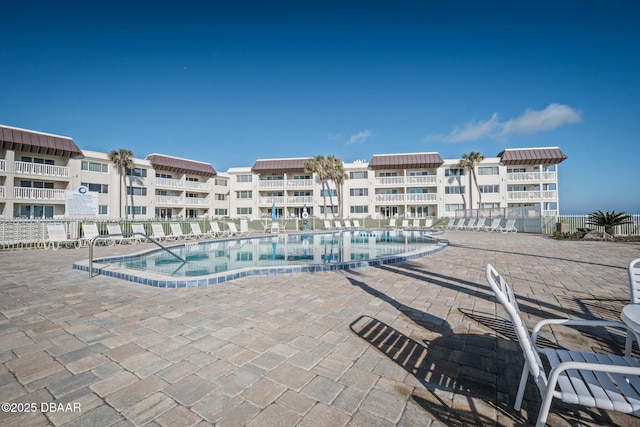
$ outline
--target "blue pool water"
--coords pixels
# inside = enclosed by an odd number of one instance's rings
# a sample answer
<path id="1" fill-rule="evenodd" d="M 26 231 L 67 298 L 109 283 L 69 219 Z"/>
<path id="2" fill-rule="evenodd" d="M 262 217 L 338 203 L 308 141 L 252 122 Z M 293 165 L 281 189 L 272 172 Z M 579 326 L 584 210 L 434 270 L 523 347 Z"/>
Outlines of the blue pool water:
<path id="1" fill-rule="evenodd" d="M 165 251 L 155 250 L 124 257 L 94 260 L 99 266 L 97 273 L 109 275 L 136 282 L 161 287 L 181 287 L 213 284 L 253 275 L 292 273 L 344 269 L 403 261 L 431 253 L 442 248 L 435 240 L 419 231 L 387 230 L 369 230 L 311 234 L 301 233 L 207 241 L 187 241 L 169 248 L 188 262 L 183 262 Z M 75 263 L 74 268 L 89 271 L 80 263 Z"/>

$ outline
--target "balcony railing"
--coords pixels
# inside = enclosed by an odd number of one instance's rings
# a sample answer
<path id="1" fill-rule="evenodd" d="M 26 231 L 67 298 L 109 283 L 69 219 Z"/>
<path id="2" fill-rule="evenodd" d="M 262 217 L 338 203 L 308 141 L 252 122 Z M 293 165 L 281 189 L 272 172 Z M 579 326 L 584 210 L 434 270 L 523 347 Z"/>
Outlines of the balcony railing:
<path id="1" fill-rule="evenodd" d="M 6 171 L 6 160 L 4 159 L 0 159 L 0 171 Z"/>
<path id="2" fill-rule="evenodd" d="M 60 201 L 65 201 L 66 194 L 66 190 L 58 189 L 37 188 L 25 187 L 14 187 L 14 198 L 19 199 L 39 200 Z"/>
<path id="3" fill-rule="evenodd" d="M 524 182 L 533 181 L 535 182 L 543 180 L 544 181 L 556 181 L 556 172 L 521 172 L 519 173 L 507 173 L 507 181 L 512 182 Z"/>
<path id="4" fill-rule="evenodd" d="M 406 201 L 410 203 L 413 202 L 436 202 L 437 200 L 437 194 L 435 193 L 409 193 L 411 194 L 406 194 Z"/>
<path id="5" fill-rule="evenodd" d="M 513 191 L 507 192 L 507 196 L 508 200 L 547 200 L 551 199 L 553 200 L 557 199 L 557 190 L 545 190 L 543 191 L 537 190 L 535 191 Z"/>
<path id="6" fill-rule="evenodd" d="M 68 167 L 26 162 L 14 161 L 15 173 L 60 178 L 70 178 L 70 168 Z"/>
<path id="7" fill-rule="evenodd" d="M 403 176 L 398 176 L 394 177 L 376 177 L 375 180 L 375 185 L 380 186 L 394 185 L 395 186 L 400 185 L 404 185 L 405 183 L 405 177 Z"/>
<path id="8" fill-rule="evenodd" d="M 309 188 L 313 187 L 314 180 L 310 179 L 290 179 L 292 180 L 287 180 L 286 185 L 287 183 L 287 187 L 296 188 Z"/>
<path id="9" fill-rule="evenodd" d="M 375 197 L 375 202 L 378 203 L 390 203 L 388 202 L 397 203 L 401 203 L 405 201 L 405 194 L 376 194 Z"/>
<path id="10" fill-rule="evenodd" d="M 193 181 L 173 179 L 169 178 L 156 178 L 156 185 L 159 187 L 166 187 L 180 189 L 190 189 L 204 191 L 209 191 L 210 189 L 209 184 L 204 182 Z"/>
<path id="11" fill-rule="evenodd" d="M 312 196 L 290 196 L 288 197 L 287 198 L 287 205 L 297 205 L 310 204 L 314 201 Z"/>
<path id="12" fill-rule="evenodd" d="M 284 196 L 273 196 L 271 197 L 260 197 L 258 201 L 260 206 L 261 205 L 270 205 L 274 204 L 282 206 L 283 205 L 285 200 Z"/>
<path id="13" fill-rule="evenodd" d="M 197 198 L 174 196 L 156 196 L 156 204 L 161 205 L 187 206 L 202 206 L 204 207 L 209 206 L 209 199 L 205 198 Z"/>
<path id="14" fill-rule="evenodd" d="M 406 177 L 406 182 L 408 185 L 417 184 L 417 185 L 436 184 L 437 182 L 437 176 L 435 175 L 429 175 L 427 176 L 410 176 Z"/>
<path id="15" fill-rule="evenodd" d="M 258 183 L 258 187 L 259 189 L 270 188 L 268 189 L 275 188 L 284 188 L 285 184 L 285 182 L 282 178 L 277 180 L 259 180 Z"/>

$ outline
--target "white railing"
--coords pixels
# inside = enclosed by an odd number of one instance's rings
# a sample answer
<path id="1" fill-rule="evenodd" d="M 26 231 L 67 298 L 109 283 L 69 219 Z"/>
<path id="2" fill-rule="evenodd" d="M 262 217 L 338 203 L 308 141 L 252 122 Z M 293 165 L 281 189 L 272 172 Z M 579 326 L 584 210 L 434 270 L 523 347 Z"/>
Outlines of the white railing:
<path id="1" fill-rule="evenodd" d="M 259 200 L 259 205 L 270 205 L 274 204 L 282 206 L 284 204 L 284 200 L 285 200 L 284 196 L 273 196 L 271 197 L 260 197 Z"/>
<path id="2" fill-rule="evenodd" d="M 287 187 L 298 188 L 306 188 L 313 187 L 313 184 L 314 180 L 310 179 L 290 179 L 292 180 L 287 180 Z"/>
<path id="3" fill-rule="evenodd" d="M 6 198 L 7 187 L 5 186 L 0 186 L 0 198 Z"/>
<path id="4" fill-rule="evenodd" d="M 312 196 L 290 196 L 286 198 L 288 206 L 289 205 L 295 205 L 310 204 L 314 201 Z"/>
<path id="5" fill-rule="evenodd" d="M 551 171 L 552 172 L 531 172 L 509 173 L 507 175 L 507 181 L 512 182 L 523 182 L 540 181 L 541 179 L 545 181 L 556 181 L 556 172 Z"/>
<path id="6" fill-rule="evenodd" d="M 59 166 L 36 163 L 16 161 L 14 163 L 15 173 L 33 175 L 45 176 L 49 177 L 68 178 L 70 177 L 70 168 L 68 167 Z"/>
<path id="7" fill-rule="evenodd" d="M 410 194 L 406 194 L 406 201 L 409 202 L 436 202 L 437 200 L 437 194 L 435 193 L 408 193 Z"/>
<path id="8" fill-rule="evenodd" d="M 406 180 L 407 184 L 416 184 L 420 185 L 431 184 L 436 184 L 437 182 L 437 176 L 435 175 L 430 175 L 426 176 L 410 176 L 406 177 Z"/>
<path id="9" fill-rule="evenodd" d="M 379 186 L 390 185 L 404 185 L 405 181 L 405 177 L 403 176 L 397 176 L 395 177 L 376 177 L 375 180 L 375 185 L 381 185 Z"/>
<path id="10" fill-rule="evenodd" d="M 23 187 L 14 187 L 14 198 L 19 199 L 41 200 L 45 200 L 64 201 L 66 196 L 66 190 L 58 189 L 37 188 Z"/>
<path id="11" fill-rule="evenodd" d="M 282 178 L 277 180 L 259 180 L 258 183 L 258 188 L 284 188 L 285 184 L 285 182 Z"/>
<path id="12" fill-rule="evenodd" d="M 405 194 L 376 194 L 375 201 L 377 203 L 387 203 L 391 202 L 400 203 L 405 201 Z"/>
<path id="13" fill-rule="evenodd" d="M 4 159 L 0 159 L 0 171 L 6 171 L 6 160 Z"/>
<path id="14" fill-rule="evenodd" d="M 156 196 L 156 204 L 161 205 L 189 206 L 209 206 L 209 198 L 203 198 L 172 196 Z"/>
<path id="15" fill-rule="evenodd" d="M 201 182 L 195 181 L 182 180 L 169 178 L 156 178 L 156 185 L 160 187 L 165 187 L 183 189 L 192 189 L 204 191 L 209 191 L 210 189 L 208 183 Z"/>
<path id="16" fill-rule="evenodd" d="M 568 224 L 568 232 L 572 233 L 577 231 L 578 228 L 586 228 L 595 229 L 600 231 L 604 231 L 604 227 L 598 227 L 587 223 L 589 215 L 560 215 L 548 218 L 548 220 L 543 223 L 543 233 L 548 234 L 553 234 L 556 230 L 556 223 Z M 615 227 L 615 235 L 640 235 L 640 214 L 631 214 L 631 224 L 625 224 Z"/>
<path id="17" fill-rule="evenodd" d="M 557 190 L 542 190 L 544 191 L 537 190 L 532 191 L 507 191 L 507 198 L 510 200 L 553 200 L 557 199 Z"/>

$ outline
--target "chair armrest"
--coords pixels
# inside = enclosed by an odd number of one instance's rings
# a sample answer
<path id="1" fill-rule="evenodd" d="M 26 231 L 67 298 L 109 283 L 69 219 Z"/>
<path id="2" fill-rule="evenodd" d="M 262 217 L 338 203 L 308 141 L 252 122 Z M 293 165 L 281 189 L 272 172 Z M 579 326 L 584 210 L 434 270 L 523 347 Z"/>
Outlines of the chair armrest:
<path id="1" fill-rule="evenodd" d="M 600 320 L 569 319 L 568 319 L 557 318 L 555 319 L 545 319 L 538 322 L 533 328 L 531 336 L 532 342 L 536 345 L 537 336 L 542 327 L 549 325 L 578 326 L 607 327 L 614 327 L 623 329 L 626 332 L 629 328 L 623 323 L 618 321 Z"/>
<path id="2" fill-rule="evenodd" d="M 553 367 L 548 376 L 548 386 L 551 390 L 555 390 L 555 386 L 559 376 L 562 372 L 572 369 L 596 372 L 601 372 L 632 375 L 640 376 L 640 367 L 636 367 L 619 365 L 604 364 L 594 363 L 569 361 L 571 362 L 563 362 Z"/>

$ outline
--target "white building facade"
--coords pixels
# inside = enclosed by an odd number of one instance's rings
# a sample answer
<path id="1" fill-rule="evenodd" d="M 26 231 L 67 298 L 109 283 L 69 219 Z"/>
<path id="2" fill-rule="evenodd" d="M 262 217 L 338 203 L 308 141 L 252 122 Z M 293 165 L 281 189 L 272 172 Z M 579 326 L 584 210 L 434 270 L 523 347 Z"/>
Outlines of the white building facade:
<path id="1" fill-rule="evenodd" d="M 44 218 L 65 216 L 65 193 L 83 186 L 99 195 L 99 217 L 156 218 L 247 218 L 252 220 L 272 218 L 274 208 L 277 218 L 301 218 L 305 210 L 311 217 L 390 218 L 395 217 L 418 218 L 456 216 L 461 212 L 516 208 L 532 208 L 544 216 L 559 215 L 558 165 L 568 157 L 557 147 L 504 150 L 495 157 L 487 157 L 475 167 L 477 183 L 469 170 L 458 167 L 459 159 L 443 159 L 436 152 L 386 154 L 376 154 L 371 159 L 342 164 L 347 177 L 340 189 L 331 181 L 326 181 L 324 187 L 316 175 L 304 171 L 308 158 L 259 159 L 250 167 L 234 167 L 223 173 L 217 172 L 209 163 L 161 154 L 150 154 L 145 159 L 133 158 L 134 167 L 126 172 L 124 185 L 118 170 L 109 160 L 107 153 L 82 150 L 68 137 L 0 125 L 0 218 Z"/>

